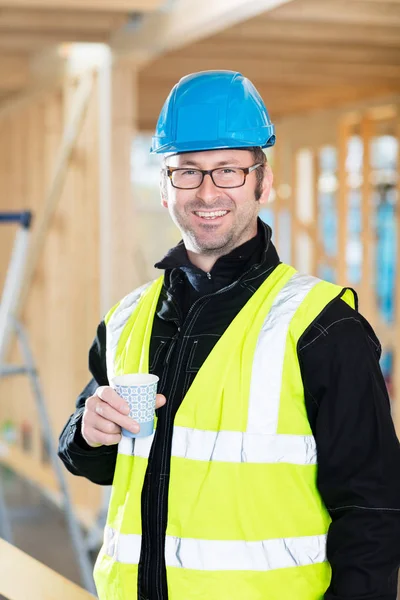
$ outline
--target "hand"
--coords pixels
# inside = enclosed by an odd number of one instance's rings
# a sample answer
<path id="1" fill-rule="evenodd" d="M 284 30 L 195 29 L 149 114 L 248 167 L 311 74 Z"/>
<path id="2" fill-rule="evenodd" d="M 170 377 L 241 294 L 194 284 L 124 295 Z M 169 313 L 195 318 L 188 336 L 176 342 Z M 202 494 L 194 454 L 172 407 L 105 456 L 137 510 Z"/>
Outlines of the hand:
<path id="1" fill-rule="evenodd" d="M 129 408 L 127 402 L 122 398 L 110 386 L 102 386 L 97 389 L 94 395 L 90 397 L 86 400 L 84 413 L 82 419 L 82 435 L 87 444 L 92 447 L 98 447 L 102 445 L 111 445 L 118 444 L 121 439 L 121 428 L 127 429 L 133 433 L 138 433 L 140 429 L 139 423 L 129 417 Z M 156 401 L 156 409 L 161 407 L 166 403 L 166 399 L 162 394 L 157 394 Z"/>

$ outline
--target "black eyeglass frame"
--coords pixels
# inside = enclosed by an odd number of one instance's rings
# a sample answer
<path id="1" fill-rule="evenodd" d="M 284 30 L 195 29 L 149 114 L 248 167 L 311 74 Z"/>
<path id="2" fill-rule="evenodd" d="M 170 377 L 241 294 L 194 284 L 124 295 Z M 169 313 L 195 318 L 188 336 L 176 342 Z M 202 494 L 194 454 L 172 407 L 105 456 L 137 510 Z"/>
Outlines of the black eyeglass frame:
<path id="1" fill-rule="evenodd" d="M 165 171 L 171 182 L 172 187 L 176 189 L 180 189 L 184 190 L 195 189 L 199 188 L 202 184 L 204 180 L 205 175 L 209 175 L 214 185 L 219 188 L 224 189 L 235 189 L 244 186 L 246 181 L 247 176 L 252 172 L 261 166 L 263 166 L 263 163 L 258 163 L 247 168 L 232 166 L 233 167 L 228 166 L 230 165 L 218 167 L 210 170 L 204 170 L 196 168 L 183 168 L 165 167 Z M 243 171 L 244 179 L 242 184 L 235 186 L 225 186 L 217 185 L 214 180 L 213 175 L 214 172 L 226 168 L 230 168 Z M 184 187 L 184 188 L 174 185 L 173 180 L 172 182 L 173 173 L 177 171 L 185 171 L 190 170 L 199 172 L 203 175 L 199 185 L 191 187 Z"/>

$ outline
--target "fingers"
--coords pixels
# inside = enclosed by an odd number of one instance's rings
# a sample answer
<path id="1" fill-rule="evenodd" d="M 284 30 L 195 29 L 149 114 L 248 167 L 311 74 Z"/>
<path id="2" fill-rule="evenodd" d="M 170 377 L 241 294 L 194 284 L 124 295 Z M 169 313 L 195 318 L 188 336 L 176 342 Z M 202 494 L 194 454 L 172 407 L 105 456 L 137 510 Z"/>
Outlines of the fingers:
<path id="1" fill-rule="evenodd" d="M 95 447 L 102 445 L 111 445 L 119 443 L 121 436 L 121 427 L 133 433 L 137 433 L 141 430 L 139 424 L 128 416 L 129 412 L 129 407 L 126 401 L 122 398 L 110 386 L 102 386 L 97 389 L 94 395 L 86 400 L 82 421 L 82 434 L 85 440 L 90 446 Z M 166 397 L 157 393 L 156 400 L 156 409 L 160 408 L 166 404 Z"/>
<path id="2" fill-rule="evenodd" d="M 156 409 L 160 408 L 165 405 L 166 401 L 165 395 L 157 394 L 156 399 Z"/>
<path id="3" fill-rule="evenodd" d="M 107 445 L 107 446 L 119 443 L 121 436 L 121 429 L 117 424 L 107 420 L 102 417 L 95 412 L 92 407 L 93 401 L 102 402 L 96 397 L 91 397 L 86 402 L 86 408 L 83 414 L 82 420 L 81 431 L 83 437 L 88 445 L 92 447 L 96 447 L 102 445 Z"/>
<path id="4" fill-rule="evenodd" d="M 129 415 L 129 408 L 128 403 L 115 392 L 111 387 L 107 386 L 102 386 L 96 389 L 95 395 L 108 404 L 114 409 L 124 415 Z"/>
<path id="5" fill-rule="evenodd" d="M 83 414 L 81 427 L 82 435 L 88 445 L 95 447 L 102 445 L 111 445 L 119 443 L 121 436 L 121 426 L 135 434 L 139 431 L 139 425 L 132 419 L 127 416 L 129 408 L 126 402 L 117 395 L 115 391 L 108 387 L 98 388 L 95 394 L 87 399 L 85 405 L 85 410 Z"/>
<path id="6" fill-rule="evenodd" d="M 94 407 L 94 411 L 96 415 L 102 417 L 102 418 L 130 431 L 133 433 L 137 433 L 139 431 L 139 427 L 138 423 L 129 417 L 119 412 L 107 403 L 97 398 Z"/>
<path id="7" fill-rule="evenodd" d="M 87 443 L 92 447 L 96 447 L 104 445 L 109 446 L 114 445 L 119 443 L 121 439 L 121 433 L 117 434 L 108 434 L 98 430 L 92 429 L 87 439 L 84 434 L 82 429 L 82 434 Z"/>

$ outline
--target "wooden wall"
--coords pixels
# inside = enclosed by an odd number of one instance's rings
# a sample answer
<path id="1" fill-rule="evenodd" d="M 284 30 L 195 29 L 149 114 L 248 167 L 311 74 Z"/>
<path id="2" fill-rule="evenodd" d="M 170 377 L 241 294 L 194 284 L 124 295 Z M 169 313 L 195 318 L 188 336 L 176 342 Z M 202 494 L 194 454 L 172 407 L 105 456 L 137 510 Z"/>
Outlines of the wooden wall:
<path id="1" fill-rule="evenodd" d="M 97 97 L 95 85 L 81 131 L 74 149 L 63 191 L 46 237 L 44 246 L 23 313 L 23 321 L 27 328 L 44 390 L 55 440 L 73 409 L 75 397 L 88 379 L 87 362 L 87 350 L 93 338 L 100 315 L 99 296 L 99 243 Z M 64 86 L 33 99 L 18 109 L 0 112 L 0 211 L 33 210 L 34 225 L 40 220 L 44 202 L 52 177 L 64 127 L 68 117 L 68 107 L 75 84 L 70 81 Z M 45 488 L 50 493 L 54 493 L 57 487 L 43 451 L 39 425 L 31 391 L 26 377 L 19 376 L 0 380 L 0 428 L 4 431 L 6 423 L 14 429 L 17 440 L 11 446 L 6 462 Z M 75 501 L 82 510 L 97 504 L 99 495 L 95 486 L 71 476 L 69 480 Z M 0 290 L 4 280 L 16 227 L 2 225 L 0 236 Z M 15 363 L 21 357 L 14 343 L 10 358 Z"/>

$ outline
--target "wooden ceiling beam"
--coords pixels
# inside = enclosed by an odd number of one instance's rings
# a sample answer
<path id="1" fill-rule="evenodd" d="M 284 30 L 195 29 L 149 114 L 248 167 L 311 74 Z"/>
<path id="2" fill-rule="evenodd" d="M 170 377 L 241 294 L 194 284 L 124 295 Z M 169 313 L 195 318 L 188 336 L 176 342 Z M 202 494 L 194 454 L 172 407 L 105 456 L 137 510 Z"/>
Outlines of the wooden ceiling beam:
<path id="1" fill-rule="evenodd" d="M 348 44 L 336 44 L 321 42 L 315 42 L 311 40 L 290 43 L 277 41 L 273 42 L 267 38 L 265 41 L 258 39 L 252 42 L 242 38 L 222 38 L 214 37 L 189 46 L 185 50 L 185 57 L 224 59 L 236 55 L 246 59 L 283 60 L 302 60 L 317 63 L 323 62 L 328 65 L 332 63 L 359 64 L 400 65 L 400 41 L 398 48 L 354 45 Z M 170 53 L 167 57 L 178 56 L 174 53 Z"/>
<path id="2" fill-rule="evenodd" d="M 9 55 L 0 55 L 0 92 L 5 93 L 16 91 L 29 84 L 31 78 L 30 71 L 30 64 L 27 56 L 19 55 Z"/>
<path id="3" fill-rule="evenodd" d="M 109 33 L 88 31 L 78 31 L 74 32 L 70 31 L 39 32 L 5 31 L 0 30 L 0 51 L 14 52 L 18 51 L 22 52 L 33 52 L 41 50 L 44 48 L 66 43 L 82 42 L 89 43 L 107 43 L 109 38 Z"/>
<path id="4" fill-rule="evenodd" d="M 326 23 L 317 28 L 313 22 L 299 22 L 295 20 L 276 21 L 268 18 L 259 18 L 236 26 L 220 33 L 221 41 L 226 38 L 233 39 L 244 39 L 252 42 L 258 39 L 274 41 L 301 42 L 309 41 L 331 43 L 346 43 L 386 47 L 400 47 L 400 26 L 351 25 L 343 24 L 339 27 L 336 23 Z"/>
<path id="5" fill-rule="evenodd" d="M 279 6 L 293 2 L 295 0 L 219 0 L 215 2 L 203 2 L 199 0 L 175 0 L 171 10 L 146 16 L 139 28 L 133 31 L 123 27 L 111 40 L 111 44 L 115 52 L 129 56 L 138 65 L 143 67 L 147 63 L 170 50 L 180 48 L 193 42 L 210 36 L 236 24 L 255 17 L 272 10 Z"/>
<path id="6" fill-rule="evenodd" d="M 38 30 L 51 32 L 54 30 L 66 30 L 70 29 L 76 31 L 108 31 L 120 27 L 126 20 L 126 14 L 104 12 L 66 11 L 42 10 L 12 10 L 0 9 L 0 30 L 34 31 Z"/>
<path id="7" fill-rule="evenodd" d="M 174 57 L 167 56 L 152 63 L 147 70 L 146 79 L 177 81 L 183 76 L 189 73 L 205 70 L 224 69 L 239 71 L 251 79 L 272 84 L 287 83 L 309 85 L 332 85 L 372 83 L 393 84 L 394 88 L 400 88 L 400 64 L 395 65 L 353 64 L 342 64 L 332 63 L 328 65 L 321 63 L 320 64 L 297 60 L 295 54 L 292 60 L 245 59 L 234 56 L 224 59 L 189 57 L 184 56 Z"/>
<path id="8" fill-rule="evenodd" d="M 270 15 L 273 20 L 295 20 L 300 23 L 303 21 L 314 22 L 346 23 L 360 25 L 400 25 L 400 12 L 398 3 L 387 3 L 383 0 L 379 3 L 362 0 L 333 0 L 321 2 L 320 0 L 301 0 L 279 8 Z"/>
<path id="9" fill-rule="evenodd" d="M 53 11 L 58 10 L 64 10 L 91 11 L 95 12 L 99 11 L 115 13 L 118 12 L 124 12 L 128 14 L 138 12 L 152 12 L 161 8 L 164 4 L 166 0 L 71 0 L 0 0 L 0 8 L 12 9 L 16 8 L 25 9 L 48 9 Z"/>

